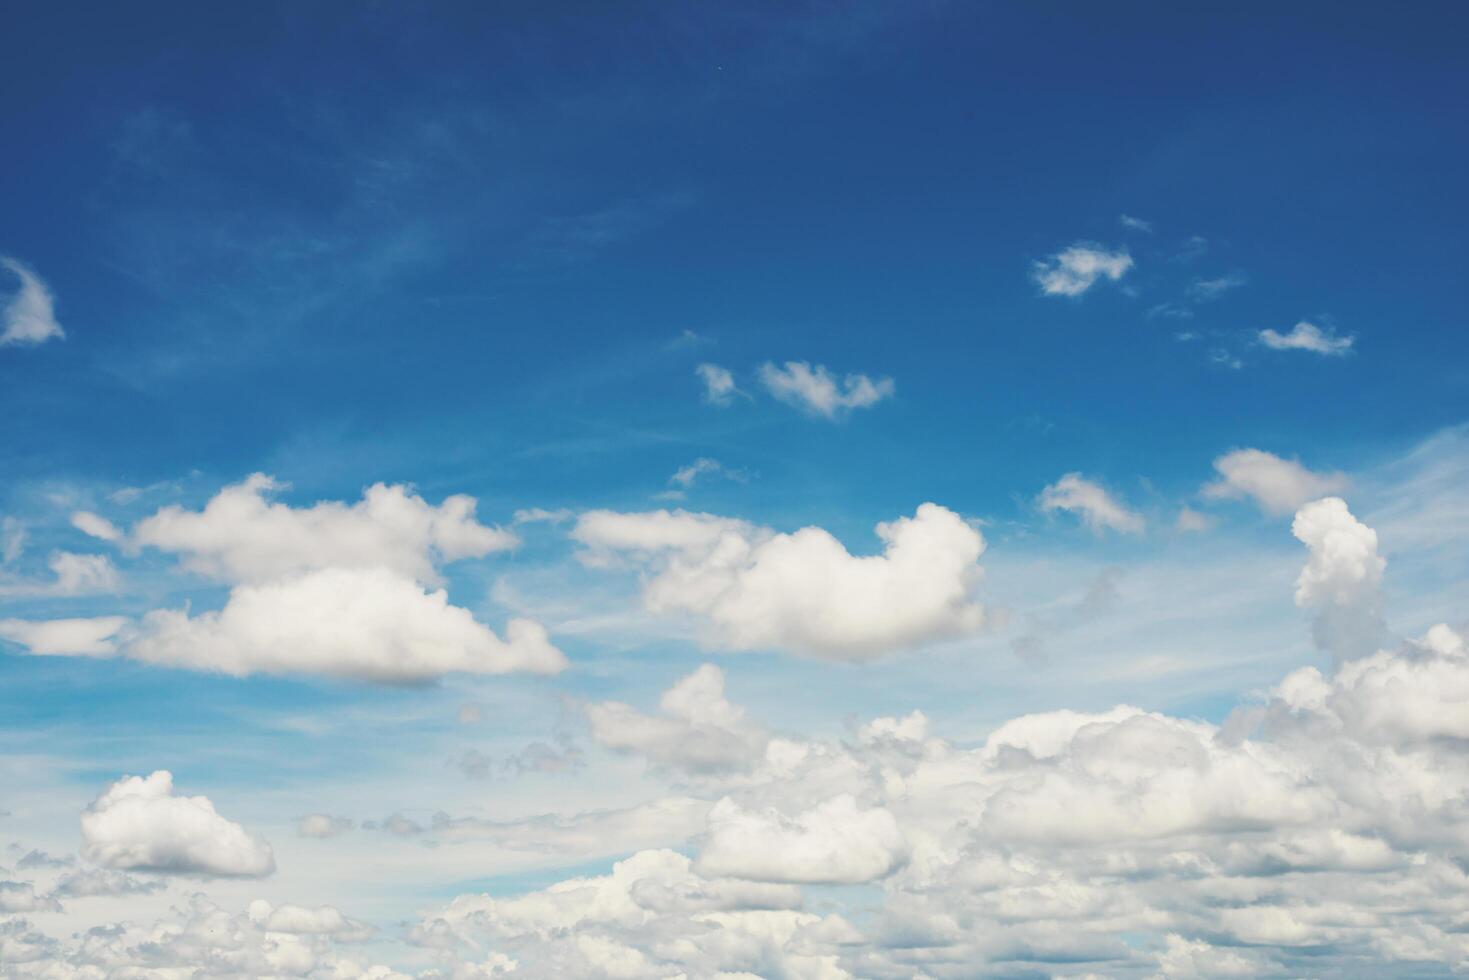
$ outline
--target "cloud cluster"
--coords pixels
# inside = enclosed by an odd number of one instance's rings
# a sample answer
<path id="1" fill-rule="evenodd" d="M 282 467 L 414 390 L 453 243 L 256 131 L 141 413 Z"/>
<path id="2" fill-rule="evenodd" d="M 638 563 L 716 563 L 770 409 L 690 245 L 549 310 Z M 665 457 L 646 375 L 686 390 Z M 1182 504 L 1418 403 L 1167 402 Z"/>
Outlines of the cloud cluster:
<path id="1" fill-rule="evenodd" d="M 41 655 L 122 656 L 152 664 L 233 675 L 308 673 L 393 684 L 425 682 L 449 673 L 559 672 L 567 662 L 537 621 L 510 619 L 502 638 L 466 610 L 448 602 L 439 566 L 509 548 L 519 540 L 511 532 L 477 522 L 473 497 L 452 496 L 433 506 L 403 486 L 374 485 L 354 504 L 326 501 L 298 509 L 266 498 L 280 484 L 258 473 L 240 484 L 225 487 L 198 512 L 171 505 L 137 523 L 127 536 L 101 516 L 80 510 L 72 516 L 73 526 L 95 538 L 179 554 L 184 569 L 233 585 L 223 608 L 193 615 L 186 609 L 156 609 L 135 622 L 117 616 L 43 621 L 0 620 L 0 636 Z M 45 594 L 75 594 L 115 589 L 118 578 L 107 557 L 60 553 L 51 561 L 57 577 Z"/>
<path id="2" fill-rule="evenodd" d="M 788 361 L 781 367 L 767 361 L 759 370 L 760 382 L 773 397 L 818 416 L 828 419 L 836 419 L 855 409 L 869 407 L 895 394 L 895 385 L 891 378 L 873 379 L 864 374 L 849 374 L 839 382 L 821 365 L 811 366 L 808 362 Z"/>
<path id="3" fill-rule="evenodd" d="M 702 618 L 712 644 L 736 650 L 782 649 L 835 660 L 860 661 L 975 632 L 983 621 L 983 609 L 973 595 L 982 571 L 977 561 L 986 546 L 980 533 L 957 514 L 936 504 L 925 503 L 911 516 L 879 524 L 875 531 L 885 546 L 881 555 L 854 556 L 826 530 L 812 526 L 787 534 L 715 515 L 662 511 L 646 513 L 588 512 L 580 517 L 571 536 L 586 549 L 585 561 L 604 565 L 621 556 L 649 570 L 642 593 L 646 607 L 654 613 L 688 613 Z"/>
<path id="4" fill-rule="evenodd" d="M 1072 245 L 1045 260 L 1034 263 L 1032 274 L 1044 295 L 1080 297 L 1101 280 L 1118 281 L 1133 267 L 1134 261 L 1125 248 L 1112 250 L 1096 244 L 1083 242 Z"/>
<path id="5" fill-rule="evenodd" d="M 210 800 L 203 796 L 185 797 L 175 795 L 171 773 L 160 770 L 147 777 L 126 777 L 108 787 L 81 815 L 83 856 L 93 863 L 116 870 L 222 877 L 264 877 L 276 869 L 271 845 L 218 813 Z"/>

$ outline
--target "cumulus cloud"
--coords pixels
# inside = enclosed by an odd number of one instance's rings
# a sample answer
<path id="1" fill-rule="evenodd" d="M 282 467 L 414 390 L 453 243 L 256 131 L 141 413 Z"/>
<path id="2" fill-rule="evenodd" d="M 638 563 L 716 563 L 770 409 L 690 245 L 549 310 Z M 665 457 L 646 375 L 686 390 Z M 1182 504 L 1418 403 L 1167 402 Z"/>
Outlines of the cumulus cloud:
<path id="1" fill-rule="evenodd" d="M 704 363 L 697 366 L 696 374 L 704 384 L 703 398 L 707 403 L 722 407 L 730 406 L 736 396 L 743 394 L 737 386 L 732 373 L 726 368 L 710 363 Z"/>
<path id="2" fill-rule="evenodd" d="M 364 941 L 377 932 L 375 928 L 365 923 L 350 919 L 333 906 L 307 907 L 291 904 L 275 906 L 264 900 L 256 900 L 247 907 L 247 917 L 259 928 L 267 932 L 300 935 L 331 936 L 344 941 Z"/>
<path id="3" fill-rule="evenodd" d="M 54 890 L 55 895 L 68 898 L 93 897 L 107 897 L 145 895 L 163 891 L 167 886 L 165 881 L 155 878 L 143 878 L 110 869 L 90 868 L 67 873 L 58 880 Z"/>
<path id="4" fill-rule="evenodd" d="M 35 346 L 54 338 L 64 338 L 65 334 L 55 315 L 53 297 L 48 287 L 32 269 L 17 260 L 7 257 L 0 257 L 0 267 L 8 271 L 19 280 L 19 291 L 9 299 L 0 315 L 0 346 Z"/>
<path id="5" fill-rule="evenodd" d="M 1307 321 L 1300 321 L 1286 334 L 1268 328 L 1258 332 L 1259 342 L 1270 349 L 1279 350 L 1301 350 L 1328 356 L 1343 356 L 1353 348 L 1355 336 L 1338 336 L 1328 328 L 1322 328 Z"/>
<path id="6" fill-rule="evenodd" d="M 1133 230 L 1150 233 L 1153 229 L 1153 223 L 1149 221 L 1125 214 L 1119 216 L 1119 223 L 1124 227 Z"/>
<path id="7" fill-rule="evenodd" d="M 115 870 L 221 877 L 264 877 L 276 870 L 271 845 L 218 813 L 208 798 L 174 796 L 172 774 L 161 769 L 147 777 L 126 777 L 108 787 L 81 815 L 84 858 L 94 863 Z"/>
<path id="8" fill-rule="evenodd" d="M 843 793 L 796 817 L 788 817 L 776 809 L 746 810 L 730 798 L 722 799 L 709 813 L 707 835 L 697 861 L 697 870 L 706 875 L 746 878 L 760 881 L 817 884 L 856 884 L 887 876 L 905 860 L 909 848 L 893 815 L 882 807 L 862 808 L 852 796 Z"/>
<path id="9" fill-rule="evenodd" d="M 782 367 L 768 362 L 760 367 L 760 380 L 769 393 L 779 400 L 826 419 L 837 419 L 855 409 L 869 407 L 895 394 L 895 385 L 891 378 L 872 379 L 865 374 L 848 374 L 839 383 L 822 364 L 812 367 L 808 362 L 788 361 Z"/>
<path id="10" fill-rule="evenodd" d="M 1215 459 L 1213 465 L 1221 478 L 1203 487 L 1202 496 L 1211 499 L 1234 499 L 1250 497 L 1267 513 L 1278 515 L 1291 513 L 1308 501 L 1344 490 L 1349 482 L 1342 473 L 1315 473 L 1293 459 L 1284 459 L 1262 450 L 1247 448 L 1229 452 Z"/>
<path id="11" fill-rule="evenodd" d="M 437 564 L 479 557 L 516 546 L 518 538 L 508 530 L 480 524 L 475 518 L 476 500 L 466 495 L 453 495 L 435 507 L 401 485 L 374 484 L 355 505 L 326 500 L 300 509 L 266 499 L 266 494 L 283 486 L 265 474 L 254 474 L 242 483 L 223 488 L 200 512 L 168 505 L 133 527 L 131 538 L 135 543 L 180 555 L 185 569 L 226 582 L 259 583 L 298 573 L 327 568 L 385 568 L 428 584 L 438 584 Z"/>
<path id="12" fill-rule="evenodd" d="M 1355 518 L 1341 498 L 1329 497 L 1305 505 L 1297 513 L 1292 524 L 1292 534 L 1309 548 L 1309 557 L 1296 582 L 1295 604 L 1317 613 L 1312 627 L 1317 645 L 1343 658 L 1372 653 L 1386 637 L 1382 605 L 1381 587 L 1386 561 L 1378 553 L 1377 532 Z"/>
<path id="13" fill-rule="evenodd" d="M 654 613 L 692 613 L 707 622 L 710 642 L 729 649 L 784 649 L 835 660 L 860 661 L 977 631 L 983 620 L 983 609 L 973 595 L 982 571 L 977 562 L 985 547 L 981 534 L 951 510 L 926 502 L 911 516 L 877 525 L 876 532 L 885 545 L 882 555 L 854 556 L 829 532 L 813 526 L 786 534 L 715 515 L 663 511 L 633 514 L 594 510 L 581 515 L 571 537 L 586 548 L 585 561 L 602 566 L 623 555 L 651 572 L 642 589 L 645 606 Z"/>
<path id="14" fill-rule="evenodd" d="M 540 624 L 526 619 L 510 619 L 503 640 L 464 609 L 450 604 L 444 591 L 426 591 L 414 581 L 383 568 L 329 568 L 266 584 L 236 586 L 223 610 L 192 616 L 181 610 L 157 610 L 146 615 L 124 651 L 128 657 L 155 664 L 216 672 L 230 675 L 312 673 L 391 683 L 421 682 L 452 672 L 495 674 L 512 672 L 557 673 L 567 662 Z"/>
<path id="15" fill-rule="evenodd" d="M 1196 533 L 1208 531 L 1215 525 L 1211 517 L 1186 506 L 1180 508 L 1175 521 L 1175 529 L 1180 532 L 1187 533 Z"/>
<path id="16" fill-rule="evenodd" d="M 1117 500 L 1102 486 L 1074 472 L 1066 474 L 1055 483 L 1044 488 L 1038 500 L 1038 505 L 1043 512 L 1050 513 L 1059 510 L 1077 514 L 1088 527 L 1096 533 L 1108 529 L 1124 533 L 1141 533 L 1146 525 L 1142 515 L 1129 509 Z"/>
<path id="17" fill-rule="evenodd" d="M 33 883 L 25 882 L 0 880 L 0 914 L 11 914 L 41 912 L 61 912 L 61 906 L 54 898 L 37 893 Z"/>
<path id="18" fill-rule="evenodd" d="M 1081 296 L 1101 280 L 1118 281 L 1135 263 L 1125 248 L 1110 250 L 1097 244 L 1081 242 L 1073 245 L 1043 261 L 1035 262 L 1032 275 L 1043 294 L 1072 297 Z"/>
<path id="19" fill-rule="evenodd" d="M 769 738 L 762 729 L 747 722 L 743 708 L 730 703 L 724 696 L 724 672 L 714 665 L 706 663 L 665 692 L 660 700 L 661 716 L 649 716 L 621 702 L 605 702 L 587 705 L 586 712 L 594 741 L 614 751 L 635 753 L 648 759 L 652 764 L 691 773 L 741 769 L 760 757 Z"/>

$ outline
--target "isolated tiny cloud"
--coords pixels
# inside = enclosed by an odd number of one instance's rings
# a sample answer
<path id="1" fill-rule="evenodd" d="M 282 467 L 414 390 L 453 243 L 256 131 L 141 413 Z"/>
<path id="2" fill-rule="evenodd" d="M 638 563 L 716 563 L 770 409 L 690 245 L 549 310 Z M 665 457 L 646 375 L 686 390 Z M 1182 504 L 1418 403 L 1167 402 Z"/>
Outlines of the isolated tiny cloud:
<path id="1" fill-rule="evenodd" d="M 594 566 L 609 564 L 620 555 L 645 568 L 643 603 L 653 613 L 691 613 L 704 619 L 712 645 L 739 650 L 782 649 L 838 661 L 861 661 L 976 632 L 983 622 L 983 608 L 973 594 L 982 573 L 978 561 L 985 547 L 981 534 L 955 512 L 927 502 L 912 515 L 876 525 L 876 533 L 885 545 L 882 555 L 855 557 L 826 530 L 810 526 L 788 534 L 714 515 L 674 511 L 627 513 L 594 510 L 580 516 L 571 537 L 584 547 L 583 560 Z"/>
<path id="2" fill-rule="evenodd" d="M 891 378 L 874 379 L 865 374 L 847 374 L 840 382 L 822 365 L 811 366 L 808 362 L 788 361 L 782 367 L 769 362 L 762 365 L 759 372 L 761 383 L 774 398 L 831 421 L 841 417 L 855 409 L 869 407 L 895 395 L 895 385 Z"/>
<path id="3" fill-rule="evenodd" d="M 7 257 L 0 257 L 0 267 L 12 273 L 20 282 L 19 291 L 8 301 L 0 315 L 0 346 L 35 346 L 54 338 L 64 338 L 65 333 L 55 317 L 53 297 L 48 287 L 32 269 L 17 260 Z"/>
<path id="4" fill-rule="evenodd" d="M 1126 248 L 1110 249 L 1094 243 L 1078 242 L 1045 260 L 1034 263 L 1032 275 L 1044 295 L 1075 297 L 1081 296 L 1102 280 L 1119 281 L 1135 264 Z"/>
<path id="5" fill-rule="evenodd" d="M 209 799 L 203 796 L 185 797 L 174 795 L 172 775 L 161 769 L 146 777 L 126 777 L 108 787 L 81 815 L 82 855 L 93 863 L 116 870 L 217 877 L 264 877 L 276 870 L 271 845 L 218 813 Z"/>
<path id="6" fill-rule="evenodd" d="M 1258 338 L 1261 344 L 1273 350 L 1300 350 L 1328 356 L 1343 356 L 1353 348 L 1355 336 L 1338 336 L 1328 328 L 1323 328 L 1306 321 L 1300 321 L 1287 333 L 1283 334 L 1272 329 L 1265 329 L 1258 332 Z"/>
<path id="7" fill-rule="evenodd" d="M 736 396 L 743 394 L 737 386 L 732 373 L 724 367 L 710 363 L 704 363 L 697 366 L 696 374 L 704 384 L 703 398 L 707 403 L 722 407 L 730 406 Z"/>
<path id="8" fill-rule="evenodd" d="M 1267 513 L 1278 515 L 1290 514 L 1307 501 L 1342 491 L 1349 483 L 1343 473 L 1316 473 L 1293 459 L 1285 459 L 1260 449 L 1246 448 L 1229 452 L 1215 459 L 1212 465 L 1221 478 L 1204 486 L 1201 492 L 1206 499 L 1230 499 L 1251 498 Z"/>
<path id="9" fill-rule="evenodd" d="M 1126 533 L 1141 533 L 1146 525 L 1142 515 L 1129 509 L 1113 497 L 1104 487 L 1074 472 L 1063 475 L 1057 482 L 1044 488 L 1038 500 L 1038 505 L 1043 512 L 1064 511 L 1077 514 L 1087 526 L 1095 532 L 1110 530 Z"/>

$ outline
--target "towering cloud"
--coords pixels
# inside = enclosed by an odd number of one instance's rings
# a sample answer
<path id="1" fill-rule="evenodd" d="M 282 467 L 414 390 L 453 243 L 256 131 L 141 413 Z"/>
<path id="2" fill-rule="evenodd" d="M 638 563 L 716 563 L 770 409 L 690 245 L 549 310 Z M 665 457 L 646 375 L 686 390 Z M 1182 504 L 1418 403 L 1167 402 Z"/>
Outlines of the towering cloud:
<path id="1" fill-rule="evenodd" d="M 1309 559 L 1298 577 L 1295 598 L 1297 606 L 1315 611 L 1313 630 L 1317 645 L 1342 658 L 1372 654 L 1387 638 L 1382 609 L 1381 583 L 1386 562 L 1377 552 L 1377 532 L 1354 518 L 1341 498 L 1329 497 L 1304 505 L 1292 522 L 1292 534 L 1309 548 Z"/>

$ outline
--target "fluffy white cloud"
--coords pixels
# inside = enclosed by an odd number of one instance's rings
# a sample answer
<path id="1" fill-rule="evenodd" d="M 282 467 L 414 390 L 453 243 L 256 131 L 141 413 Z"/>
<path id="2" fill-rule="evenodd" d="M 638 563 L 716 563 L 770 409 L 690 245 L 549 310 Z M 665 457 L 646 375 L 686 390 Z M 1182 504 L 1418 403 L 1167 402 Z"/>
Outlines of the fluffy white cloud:
<path id="1" fill-rule="evenodd" d="M 868 407 L 894 395 L 895 385 L 891 378 L 873 379 L 864 374 L 848 374 L 839 382 L 821 365 L 812 368 L 808 362 L 790 361 L 780 367 L 768 362 L 761 366 L 759 374 L 762 383 L 772 396 L 782 401 L 827 419 L 839 418 L 854 409 Z"/>
<path id="2" fill-rule="evenodd" d="M 14 914 L 45 911 L 56 912 L 61 910 L 60 904 L 53 898 L 37 893 L 33 884 L 29 882 L 8 881 L 0 880 L 0 914 Z"/>
<path id="3" fill-rule="evenodd" d="M 662 716 L 648 716 L 621 702 L 605 702 L 590 705 L 585 709 L 594 741 L 609 749 L 640 754 L 656 765 L 693 773 L 742 769 L 761 756 L 769 736 L 745 719 L 744 709 L 724 699 L 724 673 L 714 664 L 705 664 L 666 691 L 660 701 Z"/>
<path id="4" fill-rule="evenodd" d="M 1355 336 L 1339 336 L 1329 329 L 1324 329 L 1307 321 L 1300 321 L 1287 333 L 1281 333 L 1269 328 L 1257 332 L 1261 344 L 1273 350 L 1301 350 L 1329 356 L 1339 356 L 1347 354 L 1354 345 Z"/>
<path id="5" fill-rule="evenodd" d="M 722 407 L 726 407 L 731 404 L 736 396 L 742 394 L 735 382 L 732 373 L 726 368 L 710 363 L 704 363 L 697 366 L 696 373 L 704 385 L 703 398 L 707 403 Z"/>
<path id="6" fill-rule="evenodd" d="M 72 514 L 71 523 L 74 527 L 88 535 L 105 541 L 112 542 L 120 541 L 124 536 L 121 530 L 104 518 L 94 513 L 86 511 L 79 511 Z"/>
<path id="7" fill-rule="evenodd" d="M 300 935 L 318 935 L 331 936 L 344 941 L 362 941 L 371 937 L 376 930 L 365 923 L 347 918 L 336 907 L 324 906 L 313 908 L 290 904 L 275 906 L 265 900 L 256 900 L 248 906 L 247 915 L 251 922 L 264 931 Z"/>
<path id="8" fill-rule="evenodd" d="M 416 683 L 451 672 L 493 674 L 521 671 L 552 674 L 566 667 L 565 657 L 550 641 L 543 627 L 531 620 L 511 619 L 503 640 L 464 609 L 449 604 L 444 591 L 427 592 L 415 582 L 386 569 L 327 568 L 277 582 L 236 586 L 223 609 L 190 617 L 186 611 L 158 610 L 148 614 L 124 650 L 127 656 L 150 663 L 244 676 L 256 673 L 316 673 L 390 683 Z"/>
<path id="9" fill-rule="evenodd" d="M 696 865 L 701 874 L 753 879 L 759 881 L 816 884 L 855 884 L 887 876 L 906 859 L 909 847 L 893 815 L 881 807 L 862 808 L 853 797 L 844 793 L 792 818 L 773 808 L 746 810 L 730 798 L 722 799 L 709 813 L 707 834 Z"/>
<path id="10" fill-rule="evenodd" d="M 692 612 L 708 621 L 712 643 L 732 649 L 785 649 L 836 660 L 864 660 L 977 631 L 984 613 L 973 594 L 982 570 L 977 562 L 985 547 L 981 534 L 951 510 L 925 502 L 912 517 L 879 524 L 875 531 L 885 545 L 883 555 L 854 557 L 827 531 L 812 526 L 787 534 L 712 515 L 662 511 L 638 514 L 592 511 L 581 516 L 571 536 L 588 549 L 588 561 L 599 565 L 622 553 L 654 570 L 644 586 L 644 604 L 655 613 Z"/>
<path id="11" fill-rule="evenodd" d="M 268 476 L 256 473 L 242 483 L 223 488 L 199 513 L 170 505 L 135 525 L 130 538 L 138 544 L 180 554 L 185 569 L 228 582 L 260 583 L 305 571 L 327 568 L 386 568 L 432 585 L 439 581 L 436 564 L 481 556 L 515 546 L 519 539 L 510 531 L 480 524 L 475 518 L 476 500 L 466 495 L 451 496 L 435 507 L 401 485 L 374 484 L 355 505 L 326 500 L 300 509 L 267 500 L 265 494 L 282 486 Z"/>
<path id="12" fill-rule="evenodd" d="M 0 620 L 0 638 L 23 645 L 34 655 L 110 656 L 116 652 L 116 636 L 128 622 L 125 616 L 90 617 L 39 621 L 12 619 Z"/>
<path id="13" fill-rule="evenodd" d="M 0 316 L 0 346 L 15 345 L 37 345 L 54 338 L 62 338 L 66 335 L 55 317 L 53 296 L 47 286 L 33 270 L 13 258 L 0 257 L 0 268 L 6 269 L 20 281 L 19 291 L 9 300 Z"/>
<path id="14" fill-rule="evenodd" d="M 1185 506 L 1180 508 L 1174 524 L 1176 531 L 1187 533 L 1196 533 L 1208 531 L 1215 525 L 1211 517 Z"/>
<path id="15" fill-rule="evenodd" d="M 1377 553 L 1377 532 L 1354 518 L 1342 499 L 1330 496 L 1303 506 L 1292 522 L 1292 534 L 1307 546 L 1310 555 L 1296 582 L 1295 602 L 1300 607 L 1315 610 L 1314 632 L 1318 646 L 1344 658 L 1372 653 L 1386 637 L 1383 619 L 1381 587 L 1386 561 Z"/>
<path id="16" fill-rule="evenodd" d="M 1284 459 L 1262 450 L 1247 448 L 1232 451 L 1215 459 L 1212 466 L 1220 475 L 1219 479 L 1202 487 L 1203 496 L 1210 499 L 1226 499 L 1251 498 L 1267 513 L 1279 515 L 1291 513 L 1308 501 L 1344 490 L 1348 482 L 1344 474 L 1312 472 L 1294 459 Z"/>
<path id="17" fill-rule="evenodd" d="M 1038 505 L 1044 513 L 1060 510 L 1078 514 L 1086 525 L 1095 532 L 1109 529 L 1124 533 L 1139 533 L 1144 530 L 1145 522 L 1141 514 L 1131 510 L 1112 497 L 1106 489 L 1078 473 L 1067 473 L 1055 483 L 1044 488 L 1038 500 Z"/>
<path id="18" fill-rule="evenodd" d="M 1082 295 L 1101 280 L 1118 281 L 1135 263 L 1125 248 L 1113 250 L 1091 243 L 1077 243 L 1043 261 L 1035 262 L 1033 269 L 1033 277 L 1045 295 L 1056 295 L 1074 297 Z"/>
<path id="19" fill-rule="evenodd" d="M 161 770 L 145 777 L 126 777 L 111 785 L 81 814 L 83 856 L 97 864 L 117 870 L 133 870 L 175 874 L 234 877 L 264 877 L 276 870 L 271 845 L 218 813 L 209 799 L 203 796 L 185 797 L 174 795 L 171 773 Z"/>

